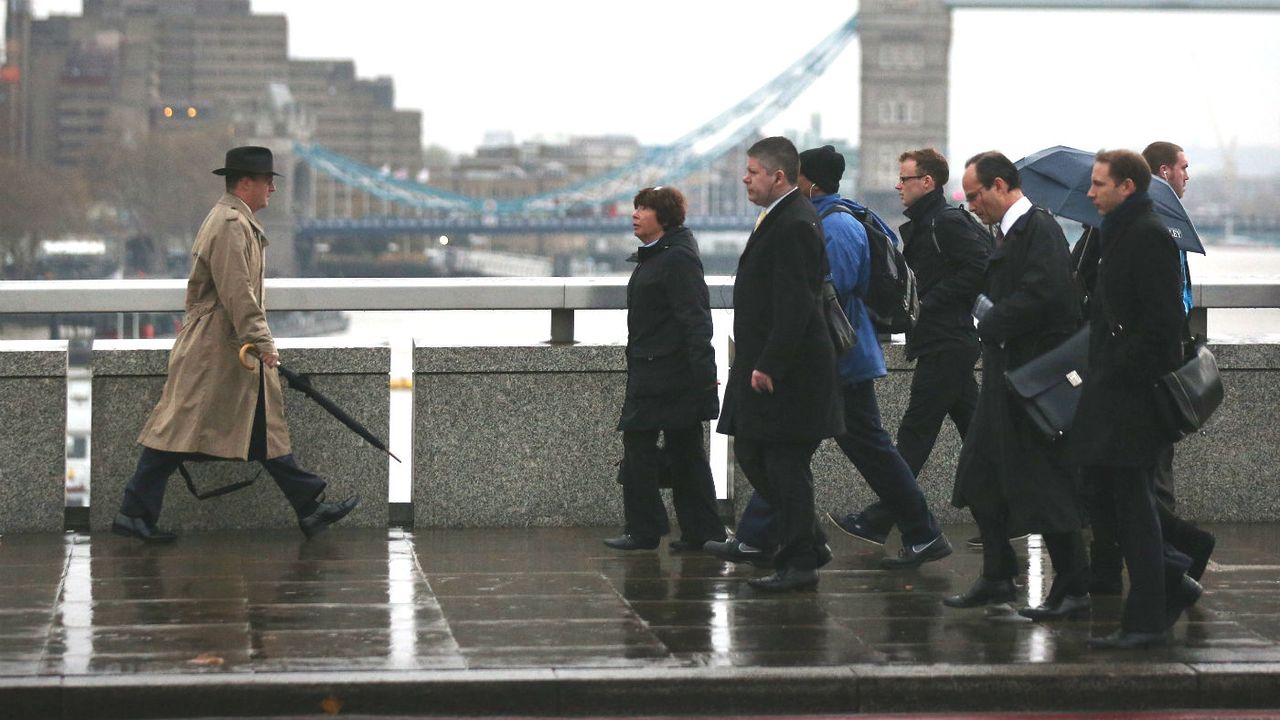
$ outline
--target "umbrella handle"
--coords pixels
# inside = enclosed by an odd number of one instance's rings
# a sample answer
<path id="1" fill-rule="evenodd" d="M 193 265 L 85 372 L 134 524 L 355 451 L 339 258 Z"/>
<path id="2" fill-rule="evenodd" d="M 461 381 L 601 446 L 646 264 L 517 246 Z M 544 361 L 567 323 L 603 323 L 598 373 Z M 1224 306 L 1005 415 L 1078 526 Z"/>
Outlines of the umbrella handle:
<path id="1" fill-rule="evenodd" d="M 246 358 L 247 354 L 251 353 L 257 356 L 258 354 L 254 345 L 250 343 L 246 343 L 240 348 L 238 356 L 240 364 L 247 370 L 252 370 L 256 369 Z"/>

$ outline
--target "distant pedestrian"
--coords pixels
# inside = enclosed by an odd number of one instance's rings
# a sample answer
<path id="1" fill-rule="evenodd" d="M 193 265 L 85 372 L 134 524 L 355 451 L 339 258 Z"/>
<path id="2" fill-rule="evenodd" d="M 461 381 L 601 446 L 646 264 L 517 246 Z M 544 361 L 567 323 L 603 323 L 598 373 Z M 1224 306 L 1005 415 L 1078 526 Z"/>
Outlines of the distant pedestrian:
<path id="1" fill-rule="evenodd" d="M 354 496 L 338 503 L 324 502 L 325 480 L 298 466 L 291 453 L 278 372 L 279 356 L 266 319 L 264 292 L 266 236 L 255 214 L 266 206 L 275 187 L 273 155 L 267 147 L 244 146 L 228 150 L 224 166 L 212 172 L 225 177 L 225 193 L 205 219 L 196 236 L 181 329 L 170 354 L 168 376 L 160 398 L 137 440 L 144 447 L 111 528 L 115 533 L 157 543 L 174 541 L 175 535 L 157 527 L 168 479 L 183 461 L 233 459 L 258 461 L 271 475 L 294 510 L 308 539 L 347 515 L 360 501 Z M 251 344 L 262 361 L 257 372 L 247 372 L 239 362 L 238 351 L 243 344 Z"/>
<path id="2" fill-rule="evenodd" d="M 1070 458 L 1081 465 L 1084 477 L 1093 492 L 1089 513 L 1096 523 L 1115 528 L 1131 584 L 1117 632 L 1091 640 L 1091 645 L 1102 648 L 1134 648 L 1162 644 L 1168 640 L 1168 630 L 1187 607 L 1200 599 L 1200 585 L 1184 574 L 1188 567 L 1185 555 L 1165 553 L 1153 480 L 1159 459 L 1172 442 L 1159 427 L 1155 388 L 1158 377 L 1180 366 L 1185 313 L 1181 298 L 1182 277 L 1177 249 L 1165 225 L 1156 217 L 1148 190 L 1152 181 L 1149 167 L 1143 157 L 1129 150 L 1102 151 L 1096 156 L 1088 195 L 1103 217 L 1097 285 L 1090 303 L 1090 342 L 1088 371 L 1069 441 Z"/>
<path id="3" fill-rule="evenodd" d="M 633 199 L 633 232 L 642 245 L 630 259 L 636 263 L 627 287 L 627 390 L 617 429 L 623 432 L 624 457 L 620 472 L 623 488 L 625 522 L 623 535 L 603 541 L 610 547 L 621 550 L 654 549 L 671 528 L 659 491 L 659 475 L 669 476 L 681 538 L 670 543 L 672 551 L 701 550 L 706 542 L 724 539 L 726 533 L 717 513 L 714 483 L 704 447 L 704 421 L 716 418 L 719 412 L 709 293 L 695 237 L 684 225 L 687 200 L 676 188 L 659 186 L 642 189 Z M 660 433 L 665 447 L 657 446 Z"/>
<path id="4" fill-rule="evenodd" d="M 822 313 L 821 286 L 828 271 L 822 232 L 814 207 L 797 192 L 799 160 L 794 144 L 782 137 L 769 137 L 748 149 L 747 172 L 743 179 L 749 200 L 764 209 L 740 257 L 734 287 L 734 335 L 736 350 L 717 431 L 734 436 L 734 456 L 746 477 L 777 514 L 779 547 L 774 559 L 775 573 L 749 581 L 752 587 L 769 592 L 816 588 L 826 537 L 816 522 L 811 459 L 821 440 L 843 432 L 834 348 Z"/>
<path id="5" fill-rule="evenodd" d="M 977 406 L 979 391 L 974 369 L 980 347 L 970 310 L 981 288 L 991 249 L 991 237 L 960 208 L 949 205 L 942 191 L 949 178 L 948 160 L 932 147 L 903 152 L 899 158 L 900 173 L 896 187 L 908 219 L 899 229 L 904 255 L 916 278 L 920 302 L 920 316 L 915 326 L 906 332 L 905 357 L 915 361 L 907 408 L 898 425 L 896 449 L 917 479 L 934 447 L 944 420 L 949 416 L 961 439 L 965 438 Z M 882 545 L 895 523 L 895 516 L 883 501 L 876 501 L 857 513 L 837 518 L 843 530 L 869 542 Z"/>
<path id="6" fill-rule="evenodd" d="M 967 160 L 962 185 L 968 204 L 982 222 L 997 227 L 983 290 L 993 305 L 982 314 L 976 327 L 983 346 L 982 384 L 978 408 L 960 454 L 952 504 L 969 508 L 977 522 L 983 546 L 983 564 L 980 577 L 967 592 L 944 599 L 946 606 L 962 608 L 1015 600 L 1014 579 L 1021 571 L 1008 538 L 1025 533 L 1041 533 L 1056 575 L 1043 605 L 1018 611 L 1036 620 L 1076 615 L 1089 609 L 1087 563 L 1081 529 L 1077 476 L 1064 462 L 1059 447 L 1040 434 L 1012 399 L 1003 375 L 1049 350 L 1071 335 L 1080 324 L 1079 307 L 1071 279 L 1069 249 L 1059 224 L 1045 209 L 1036 207 L 1023 195 L 1017 168 L 1000 152 L 985 152 Z"/>

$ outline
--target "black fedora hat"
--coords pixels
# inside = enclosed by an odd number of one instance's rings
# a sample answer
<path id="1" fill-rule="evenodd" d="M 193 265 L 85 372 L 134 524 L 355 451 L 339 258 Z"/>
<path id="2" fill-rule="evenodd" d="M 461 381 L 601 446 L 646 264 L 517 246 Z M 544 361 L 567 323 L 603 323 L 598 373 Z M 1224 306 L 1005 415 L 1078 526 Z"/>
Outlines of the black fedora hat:
<path id="1" fill-rule="evenodd" d="M 269 148 L 258 146 L 240 146 L 227 151 L 225 161 L 225 167 L 211 171 L 217 175 L 264 175 L 283 176 L 273 170 L 273 154 Z"/>

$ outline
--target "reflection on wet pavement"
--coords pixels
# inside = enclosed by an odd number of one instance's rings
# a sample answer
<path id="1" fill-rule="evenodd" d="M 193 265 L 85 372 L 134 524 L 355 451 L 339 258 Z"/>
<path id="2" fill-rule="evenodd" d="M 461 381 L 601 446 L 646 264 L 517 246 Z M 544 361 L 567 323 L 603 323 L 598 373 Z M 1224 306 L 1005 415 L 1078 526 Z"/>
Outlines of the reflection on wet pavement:
<path id="1" fill-rule="evenodd" d="M 153 547 L 109 535 L 5 535 L 0 543 L 0 672 L 2 676 L 496 668 L 541 667 L 563 668 L 832 666 L 858 663 L 951 664 L 1108 663 L 1119 656 L 1089 650 L 1086 639 L 1115 630 L 1121 608 L 1119 598 L 1098 598 L 1091 619 L 1037 625 L 1019 617 L 1011 606 L 950 611 L 939 600 L 968 586 L 979 571 L 981 556 L 964 550 L 916 571 L 878 570 L 879 551 L 843 537 L 832 539 L 836 560 L 822 571 L 819 591 L 779 596 L 754 592 L 745 582 L 765 570 L 667 550 L 627 554 L 610 551 L 599 543 L 609 529 L 548 529 L 373 531 L 337 529 L 307 544 L 294 534 L 254 531 L 189 534 L 170 547 Z M 1177 627 L 1170 647 L 1128 655 L 1130 662 L 1280 662 L 1280 545 L 1277 526 L 1214 526 L 1220 540 L 1201 601 Z M 1041 547 L 1035 538 L 1014 546 L 1028 561 L 1021 602 L 1040 603 L 1049 580 Z M 966 537 L 972 528 L 949 528 L 952 537 Z"/>

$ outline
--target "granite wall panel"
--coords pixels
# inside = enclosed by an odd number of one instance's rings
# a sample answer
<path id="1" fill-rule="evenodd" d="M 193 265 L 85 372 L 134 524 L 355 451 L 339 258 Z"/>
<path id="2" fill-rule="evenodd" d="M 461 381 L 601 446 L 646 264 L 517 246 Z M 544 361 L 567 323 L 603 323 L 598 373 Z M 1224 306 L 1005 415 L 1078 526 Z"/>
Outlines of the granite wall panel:
<path id="1" fill-rule="evenodd" d="M 164 387 L 170 341 L 98 341 L 94 349 L 91 529 L 108 529 L 141 450 L 135 440 Z M 338 500 L 352 493 L 361 495 L 362 503 L 342 524 L 360 527 L 387 527 L 388 512 L 388 456 L 368 444 L 305 395 L 285 387 L 284 398 L 293 454 L 300 465 L 326 478 L 328 500 Z M 257 463 L 220 462 L 194 464 L 191 471 L 201 491 L 237 480 L 258 477 L 250 488 L 198 502 L 188 491 L 181 477 L 175 474 L 170 481 L 160 525 L 166 529 L 189 530 L 296 527 L 297 519 L 271 478 Z M 311 339 L 279 342 L 282 363 L 310 377 L 313 385 L 379 437 L 388 438 L 390 350 L 386 347 L 348 347 Z"/>
<path id="2" fill-rule="evenodd" d="M 4 430 L 0 434 L 0 533 L 60 531 L 64 528 L 66 425 L 67 421 L 66 346 L 65 341 L 8 341 L 0 344 L 0 404 L 4 417 Z"/>

